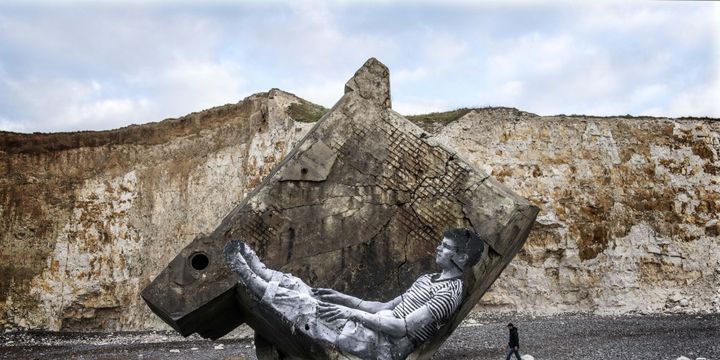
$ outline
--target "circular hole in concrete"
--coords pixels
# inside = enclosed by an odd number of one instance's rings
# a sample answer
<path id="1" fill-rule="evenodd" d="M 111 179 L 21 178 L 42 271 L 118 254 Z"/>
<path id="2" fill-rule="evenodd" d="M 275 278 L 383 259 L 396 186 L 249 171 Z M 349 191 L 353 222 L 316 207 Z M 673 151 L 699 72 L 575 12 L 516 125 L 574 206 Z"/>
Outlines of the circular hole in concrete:
<path id="1" fill-rule="evenodd" d="M 303 175 L 308 173 L 308 169 L 307 168 L 303 168 L 302 167 L 301 172 Z"/>
<path id="2" fill-rule="evenodd" d="M 206 254 L 200 253 L 196 253 L 192 255 L 191 254 L 190 262 L 191 260 L 191 265 L 194 269 L 198 270 L 202 270 L 206 268 L 209 264 L 209 259 Z"/>

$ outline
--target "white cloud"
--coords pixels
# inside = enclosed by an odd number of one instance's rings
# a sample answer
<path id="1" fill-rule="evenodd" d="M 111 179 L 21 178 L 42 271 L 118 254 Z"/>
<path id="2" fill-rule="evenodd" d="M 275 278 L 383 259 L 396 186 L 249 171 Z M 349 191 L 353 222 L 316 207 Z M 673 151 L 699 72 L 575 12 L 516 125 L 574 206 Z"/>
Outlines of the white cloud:
<path id="1" fill-rule="evenodd" d="M 579 52 L 577 50 L 578 45 L 570 35 L 549 36 L 536 32 L 530 34 L 493 43 L 486 61 L 487 67 L 493 77 L 501 78 L 512 77 L 525 74 L 549 74 L 558 73 L 566 69 L 568 64 L 575 60 L 578 53 L 586 53 L 593 55 L 596 50 L 586 48 Z"/>
<path id="2" fill-rule="evenodd" d="M 133 82 L 152 89 L 159 107 L 165 109 L 173 109 L 176 115 L 180 115 L 223 104 L 237 102 L 246 93 L 242 90 L 245 82 L 242 68 L 236 64 L 223 62 L 198 62 L 181 60 L 170 64 L 164 69 L 156 73 L 144 72 L 138 76 L 131 77 Z"/>
<path id="3" fill-rule="evenodd" d="M 72 7 L 59 6 L 50 10 L 22 13 L 16 16 L 0 15 L 0 42 L 17 49 L 30 58 L 40 57 L 50 67 L 66 67 L 87 66 L 98 70 L 107 69 L 117 72 L 135 71 L 142 68 L 160 68 L 169 61 L 177 59 L 209 59 L 218 43 L 221 30 L 211 20 L 204 16 L 169 13 L 161 16 L 141 7 L 95 6 L 86 6 L 79 10 Z M 44 59 L 42 55 L 53 55 Z"/>
<path id="4" fill-rule="evenodd" d="M 710 115 L 711 116 L 720 117 L 720 84 L 716 83 L 710 87 L 700 86 L 689 89 L 671 98 L 667 105 L 658 116 L 669 116 L 673 117 L 692 116 L 702 117 Z"/>
<path id="5" fill-rule="evenodd" d="M 244 81 L 241 69 L 234 65 L 221 63 L 180 61 L 170 64 L 160 72 L 144 71 L 112 84 L 103 84 L 94 79 L 79 81 L 65 78 L 45 79 L 35 77 L 24 79 L 5 79 L 0 82 L 0 90 L 9 97 L 5 102 L 12 103 L 24 110 L 19 119 L 5 120 L 3 128 L 30 131 L 102 130 L 120 127 L 135 123 L 143 123 L 181 115 L 223 104 L 237 102 L 245 93 L 242 88 Z M 133 95 L 124 96 L 113 94 L 119 86 Z"/>
<path id="6" fill-rule="evenodd" d="M 295 87 L 291 87 L 286 90 L 304 99 L 327 107 L 331 107 L 343 96 L 345 81 L 337 79 L 324 79 L 321 81 L 305 84 Z"/>
<path id="7" fill-rule="evenodd" d="M 535 32 L 495 43 L 486 50 L 489 54 L 486 61 L 487 77 L 485 86 L 480 86 L 481 91 L 477 94 L 477 101 L 482 104 L 518 107 L 529 111 L 545 114 L 568 112 L 568 104 L 583 105 L 590 103 L 598 104 L 598 100 L 614 94 L 625 86 L 617 68 L 613 63 L 606 51 L 589 42 L 582 42 L 569 35 L 548 35 Z"/>
<path id="8" fill-rule="evenodd" d="M 433 31 L 428 29 L 423 40 L 424 45 L 423 50 L 426 62 L 435 66 L 439 66 L 444 68 L 451 67 L 459 61 L 470 52 L 470 48 L 469 44 L 456 34 L 445 32 L 441 32 Z"/>
<path id="9" fill-rule="evenodd" d="M 652 101 L 658 98 L 662 97 L 666 95 L 668 91 L 668 86 L 662 83 L 658 83 L 656 84 L 652 84 L 641 86 L 637 88 L 630 93 L 628 97 L 631 102 L 640 104 Z"/>
<path id="10" fill-rule="evenodd" d="M 500 92 L 506 97 L 512 98 L 516 98 L 524 94 L 524 85 L 521 81 L 513 80 L 507 82 L 500 87 Z"/>
<path id="11" fill-rule="evenodd" d="M 430 72 L 428 68 L 424 66 L 419 66 L 412 69 L 405 68 L 395 69 L 392 70 L 391 78 L 391 82 L 400 84 L 401 83 L 412 82 L 424 79 L 428 76 Z"/>
<path id="12" fill-rule="evenodd" d="M 90 128 L 101 129 L 110 124 L 115 124 L 111 127 L 119 127 L 136 121 L 136 114 L 141 114 L 145 112 L 148 107 L 149 103 L 146 99 L 112 98 L 92 101 L 68 104 L 56 118 L 58 122 L 69 128 L 82 129 Z"/>
<path id="13" fill-rule="evenodd" d="M 159 2 L 129 6 L 83 4 L 76 6 L 10 8 L 0 13 L 0 127 L 17 131 L 45 131 L 111 128 L 177 116 L 234 101 L 275 86 L 317 103 L 330 107 L 342 96 L 344 83 L 365 60 L 373 55 L 390 66 L 394 108 L 405 115 L 444 110 L 466 106 L 491 105 L 511 106 L 541 114 L 574 113 L 605 115 L 636 114 L 720 116 L 717 105 L 720 63 L 720 5 L 678 2 L 625 3 L 605 2 L 599 4 L 555 3 L 472 4 L 457 0 L 450 6 L 427 3 L 422 6 L 354 2 L 334 3 L 303 1 L 288 5 L 215 1 L 213 6 Z"/>
<path id="14" fill-rule="evenodd" d="M 6 117 L 4 127 L 29 131 L 94 130 L 114 128 L 135 123 L 142 123 L 185 114 L 230 102 L 234 102 L 249 94 L 242 89 L 245 82 L 243 71 L 237 63 L 218 58 L 215 50 L 221 35 L 218 26 L 205 16 L 174 13 L 160 16 L 140 7 L 118 8 L 91 7 L 84 11 L 74 11 L 70 8 L 59 7 L 52 12 L 24 13 L 14 17 L 7 15 L 0 16 L 0 48 L 4 44 L 8 52 L 1 65 L 0 80 L 0 103 L 13 108 L 5 111 L 0 107 L 0 115 Z"/>
<path id="15" fill-rule="evenodd" d="M 28 130 L 23 124 L 11 121 L 8 120 L 2 117 L 0 117 L 0 131 L 21 132 L 28 132 Z"/>
<path id="16" fill-rule="evenodd" d="M 425 27 L 423 31 L 416 33 L 412 41 L 421 45 L 416 48 L 411 44 L 403 44 L 402 53 L 413 58 L 401 58 L 403 63 L 411 61 L 417 65 L 395 68 L 391 69 L 391 80 L 394 84 L 401 85 L 412 83 L 418 84 L 422 81 L 434 81 L 442 78 L 459 69 L 467 68 L 468 61 L 471 57 L 471 47 L 466 41 L 454 34 L 443 31 L 438 31 Z"/>
<path id="17" fill-rule="evenodd" d="M 666 25 L 670 20 L 674 20 L 672 14 L 671 10 L 666 7 L 639 3 L 612 1 L 601 2 L 584 4 L 579 10 L 582 15 L 578 21 L 584 28 L 588 28 L 594 31 L 602 31 L 609 30 L 626 32 L 639 31 L 644 31 L 648 29 Z"/>
<path id="18" fill-rule="evenodd" d="M 85 81 L 78 81 L 60 78 L 52 79 L 33 78 L 17 79 L 6 78 L 0 81 L 0 88 L 7 96 L 4 102 L 16 104 L 22 111 L 15 120 L 5 119 L 2 124 L 3 128 L 13 131 L 60 131 L 94 129 L 102 129 L 126 125 L 134 121 L 139 122 L 138 114 L 143 114 L 148 107 L 148 100 L 137 97 L 115 97 L 103 96 L 103 86 L 95 80 Z"/>
<path id="19" fill-rule="evenodd" d="M 666 37 L 684 44 L 693 46 L 705 43 L 708 37 L 713 35 L 711 29 L 717 25 L 717 20 L 707 14 L 717 12 L 720 6 L 711 2 L 690 4 L 676 1 L 652 2 L 634 2 L 604 1 L 606 2 L 587 3 L 578 8 L 578 15 L 575 20 L 577 30 L 595 34 L 610 33 L 622 33 L 642 37 L 647 35 L 659 37 Z"/>
<path id="20" fill-rule="evenodd" d="M 263 50 L 277 57 L 273 59 L 292 67 L 301 67 L 308 72 L 309 77 L 353 71 L 357 64 L 373 56 L 382 57 L 391 53 L 396 45 L 390 37 L 363 32 L 353 32 L 341 29 L 343 20 L 331 4 L 306 1 L 293 2 L 289 11 L 280 11 L 279 14 L 271 13 L 267 17 L 248 28 L 250 40 L 255 49 Z"/>
<path id="21" fill-rule="evenodd" d="M 442 99 L 430 99 L 406 97 L 400 97 L 396 100 L 394 98 L 392 106 L 394 110 L 401 114 L 406 115 L 424 114 L 434 112 L 448 111 L 452 105 L 450 101 Z"/>

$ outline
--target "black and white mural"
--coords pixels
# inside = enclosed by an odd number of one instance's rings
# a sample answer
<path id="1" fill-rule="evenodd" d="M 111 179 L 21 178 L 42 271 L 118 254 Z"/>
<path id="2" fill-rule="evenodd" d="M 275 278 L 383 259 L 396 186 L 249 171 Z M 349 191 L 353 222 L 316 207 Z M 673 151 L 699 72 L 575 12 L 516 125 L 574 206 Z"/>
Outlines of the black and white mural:
<path id="1" fill-rule="evenodd" d="M 483 251 L 484 243 L 478 234 L 469 229 L 450 229 L 445 232 L 436 249 L 435 262 L 440 272 L 422 275 L 413 282 L 412 286 L 396 297 L 387 301 L 376 301 L 358 298 L 332 289 L 311 287 L 301 279 L 289 274 L 269 269 L 248 245 L 238 240 L 229 242 L 225 249 L 226 258 L 230 267 L 239 277 L 244 286 L 238 287 L 238 291 L 246 291 L 263 306 L 271 308 L 275 314 L 312 339 L 363 359 L 404 359 L 422 343 L 432 338 L 457 310 L 464 296 L 464 272 L 477 263 Z"/>

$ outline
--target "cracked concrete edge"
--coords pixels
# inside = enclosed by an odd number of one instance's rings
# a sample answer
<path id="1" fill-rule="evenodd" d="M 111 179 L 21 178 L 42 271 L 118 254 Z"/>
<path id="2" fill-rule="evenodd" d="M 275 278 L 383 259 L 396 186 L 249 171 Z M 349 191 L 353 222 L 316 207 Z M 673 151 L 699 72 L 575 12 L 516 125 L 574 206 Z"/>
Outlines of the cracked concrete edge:
<path id="1" fill-rule="evenodd" d="M 345 93 L 355 92 L 362 98 L 387 109 L 391 108 L 390 84 L 389 79 L 389 68 L 373 57 L 367 60 L 363 65 L 345 85 Z"/>
<path id="2" fill-rule="evenodd" d="M 335 116 L 336 112 L 347 104 L 358 98 L 367 100 L 372 91 L 357 91 L 363 90 L 365 86 L 373 86 L 365 82 L 357 80 L 368 73 L 368 76 L 382 76 L 383 78 L 376 81 L 382 83 L 387 89 L 380 97 L 387 96 L 387 100 L 373 102 L 371 96 L 369 102 L 386 108 L 390 108 L 389 75 L 389 71 L 387 67 L 374 58 L 370 58 L 355 74 L 346 84 L 346 89 L 345 93 L 333 106 L 329 111 L 322 116 L 308 132 L 287 155 L 282 161 L 278 162 L 270 173 L 253 190 L 249 192 L 241 202 L 223 218 L 219 225 L 212 233 L 205 237 L 214 237 L 219 235 L 231 228 L 231 219 L 235 217 L 243 207 L 270 183 L 277 180 L 278 172 L 287 163 L 294 160 L 300 153 L 310 148 L 314 142 L 312 141 L 318 138 L 318 133 L 327 123 L 329 118 Z M 351 117 L 347 114 L 343 113 L 344 116 Z"/>

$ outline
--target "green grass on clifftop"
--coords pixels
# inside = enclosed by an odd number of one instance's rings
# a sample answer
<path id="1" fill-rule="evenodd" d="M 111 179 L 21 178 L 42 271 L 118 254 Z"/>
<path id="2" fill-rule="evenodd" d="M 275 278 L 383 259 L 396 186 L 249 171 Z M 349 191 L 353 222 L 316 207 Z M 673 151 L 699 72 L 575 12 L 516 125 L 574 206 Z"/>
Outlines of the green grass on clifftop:
<path id="1" fill-rule="evenodd" d="M 323 115 L 330 110 L 320 105 L 314 104 L 310 102 L 304 100 L 299 103 L 294 103 L 290 105 L 287 111 L 288 115 L 294 120 L 300 122 L 310 123 L 318 121 Z"/>
<path id="2" fill-rule="evenodd" d="M 424 129 L 441 127 L 450 123 L 460 118 L 474 109 L 471 108 L 461 108 L 444 112 L 435 112 L 427 114 L 405 116 L 406 118 Z M 329 111 L 329 109 L 319 105 L 301 99 L 301 103 L 294 103 L 289 106 L 287 110 L 288 115 L 296 121 L 301 122 L 310 123 L 318 121 L 321 117 Z"/>
<path id="3" fill-rule="evenodd" d="M 431 133 L 440 128 L 452 122 L 457 120 L 473 110 L 472 108 L 460 108 L 455 110 L 443 112 L 435 112 L 427 114 L 404 116 L 408 119 L 425 130 Z"/>

